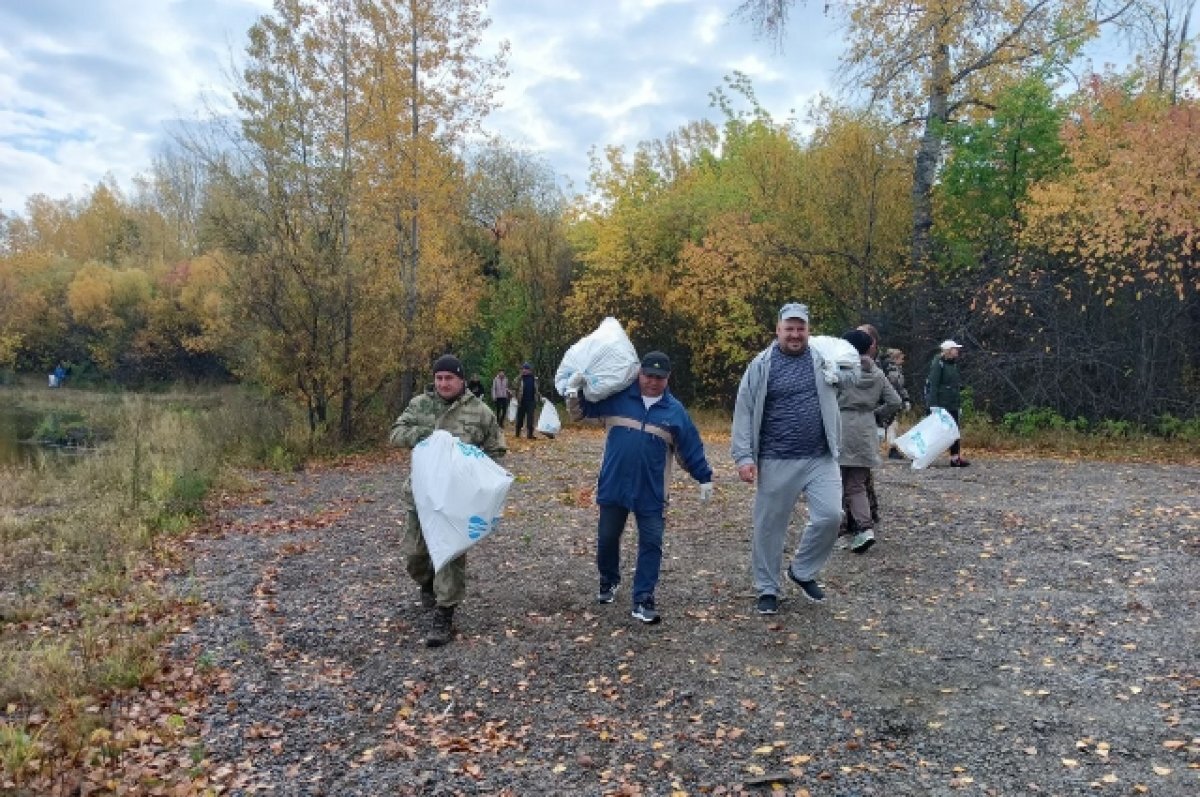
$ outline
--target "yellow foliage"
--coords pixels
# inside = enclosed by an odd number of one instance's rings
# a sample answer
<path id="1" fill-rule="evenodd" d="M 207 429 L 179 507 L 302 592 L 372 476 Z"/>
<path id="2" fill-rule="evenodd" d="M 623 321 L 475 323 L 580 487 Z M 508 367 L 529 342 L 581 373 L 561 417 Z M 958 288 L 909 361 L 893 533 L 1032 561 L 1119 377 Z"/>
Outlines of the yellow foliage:
<path id="1" fill-rule="evenodd" d="M 113 301 L 114 295 L 112 274 L 111 270 L 97 264 L 90 263 L 79 270 L 70 284 L 67 295 L 67 304 L 76 323 L 99 331 L 115 325 L 116 319 L 113 313 Z"/>
<path id="2" fill-rule="evenodd" d="M 0 367 L 10 368 L 15 364 L 16 356 L 20 346 L 22 338 L 21 334 L 0 334 Z"/>
<path id="3" fill-rule="evenodd" d="M 1073 122 L 1063 132 L 1073 170 L 1058 180 L 1031 188 L 1025 243 L 1066 257 L 1093 288 L 1113 293 L 1118 287 L 1128 287 L 1139 300 L 1145 287 L 1171 283 L 1179 299 L 1200 289 L 1190 253 L 1200 244 L 1200 184 L 1196 182 L 1194 165 L 1200 161 L 1200 106 L 1194 100 L 1171 106 L 1152 94 L 1130 98 L 1121 88 L 1097 85 Z"/>

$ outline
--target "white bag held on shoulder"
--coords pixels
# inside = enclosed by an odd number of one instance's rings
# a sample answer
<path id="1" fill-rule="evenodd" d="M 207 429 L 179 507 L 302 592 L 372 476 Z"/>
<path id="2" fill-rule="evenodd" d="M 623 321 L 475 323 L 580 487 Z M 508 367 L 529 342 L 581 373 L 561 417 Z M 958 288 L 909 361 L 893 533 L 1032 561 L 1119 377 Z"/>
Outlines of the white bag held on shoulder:
<path id="1" fill-rule="evenodd" d="M 855 377 L 861 373 L 861 357 L 853 345 L 848 341 L 840 337 L 824 336 L 811 336 L 808 343 L 820 354 L 825 363 L 823 377 L 827 384 L 837 384 L 840 380 L 839 371 L 853 370 Z"/>
<path id="2" fill-rule="evenodd" d="M 413 449 L 411 474 L 412 490 L 425 541 L 436 572 L 446 563 L 459 556 L 481 539 L 497 530 L 504 501 L 514 477 L 475 446 L 464 443 L 444 430 L 436 430 Z"/>
<path id="3" fill-rule="evenodd" d="M 640 362 L 635 349 L 617 319 L 607 316 L 595 331 L 573 344 L 564 355 L 555 375 L 554 384 L 560 395 L 566 395 L 569 380 L 575 373 L 582 373 L 586 381 L 582 389 L 583 396 L 590 401 L 599 401 L 617 393 L 626 388 L 637 378 Z"/>
<path id="4" fill-rule="evenodd" d="M 913 469 L 922 469 L 928 466 L 950 447 L 961 436 L 957 424 L 952 416 L 943 408 L 933 406 L 929 415 L 907 432 L 895 440 L 895 445 L 903 454 L 911 459 Z"/>
<path id="5" fill-rule="evenodd" d="M 543 399 L 543 405 L 537 423 L 537 431 L 548 436 L 553 437 L 559 433 L 562 427 L 560 419 L 556 409 L 552 403 L 547 399 Z"/>
<path id="6" fill-rule="evenodd" d="M 843 338 L 819 335 L 809 337 L 809 343 L 822 357 L 828 363 L 832 363 L 841 368 L 850 368 L 859 367 L 861 362 L 860 356 L 853 344 Z"/>

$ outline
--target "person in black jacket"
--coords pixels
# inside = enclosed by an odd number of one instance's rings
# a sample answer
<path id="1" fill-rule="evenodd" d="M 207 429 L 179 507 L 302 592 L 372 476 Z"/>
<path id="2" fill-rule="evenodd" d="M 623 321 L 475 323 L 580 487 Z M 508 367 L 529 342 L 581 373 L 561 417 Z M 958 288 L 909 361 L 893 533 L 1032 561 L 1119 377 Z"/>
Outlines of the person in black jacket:
<path id="1" fill-rule="evenodd" d="M 940 353 L 932 359 L 926 383 L 926 394 L 927 408 L 940 407 L 948 412 L 954 419 L 956 424 L 960 424 L 962 382 L 958 364 L 961 349 L 961 345 L 948 338 L 940 344 Z M 961 438 L 953 443 L 949 449 L 951 456 L 950 467 L 967 467 L 970 463 L 961 456 Z"/>
<path id="2" fill-rule="evenodd" d="M 533 440 L 534 417 L 536 410 L 542 399 L 536 377 L 529 362 L 524 362 L 521 367 L 516 390 L 517 412 L 515 431 L 515 437 L 520 438 L 522 426 L 526 428 L 526 437 Z"/>

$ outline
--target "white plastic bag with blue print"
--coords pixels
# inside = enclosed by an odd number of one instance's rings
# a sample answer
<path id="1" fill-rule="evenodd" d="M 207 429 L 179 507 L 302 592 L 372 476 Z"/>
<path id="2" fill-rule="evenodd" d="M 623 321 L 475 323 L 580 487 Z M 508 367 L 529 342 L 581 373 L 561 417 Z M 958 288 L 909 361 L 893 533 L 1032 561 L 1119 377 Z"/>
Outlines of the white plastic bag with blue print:
<path id="1" fill-rule="evenodd" d="M 595 402 L 613 395 L 630 386 L 637 377 L 640 367 L 640 361 L 634 347 L 617 319 L 607 316 L 595 331 L 574 343 L 566 352 L 556 372 L 554 383 L 559 395 L 566 395 L 571 377 L 580 372 L 584 376 L 583 395 L 587 400 Z"/>
<path id="2" fill-rule="evenodd" d="M 896 439 L 895 444 L 900 451 L 911 460 L 913 469 L 923 469 L 933 462 L 953 444 L 960 436 L 959 428 L 953 417 L 943 408 L 933 406 L 929 415 L 905 434 Z"/>
<path id="3" fill-rule="evenodd" d="M 543 406 L 540 412 L 536 428 L 538 432 L 552 438 L 556 436 L 562 429 L 561 421 L 557 411 L 553 404 L 547 399 L 543 399 Z"/>
<path id="4" fill-rule="evenodd" d="M 498 529 L 504 502 L 514 477 L 477 447 L 464 443 L 444 430 L 436 430 L 413 449 L 411 473 L 412 491 L 424 538 L 436 571 Z"/>

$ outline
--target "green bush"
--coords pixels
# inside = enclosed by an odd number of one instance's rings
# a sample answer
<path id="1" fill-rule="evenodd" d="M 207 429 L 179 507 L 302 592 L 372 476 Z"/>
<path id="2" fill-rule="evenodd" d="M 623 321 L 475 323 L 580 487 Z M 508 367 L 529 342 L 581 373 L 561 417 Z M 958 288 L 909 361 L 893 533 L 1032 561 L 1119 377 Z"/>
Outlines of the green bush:
<path id="1" fill-rule="evenodd" d="M 1137 433 L 1138 427 L 1133 422 L 1125 420 L 1120 420 L 1104 419 L 1096 424 L 1095 430 L 1098 435 L 1111 438 L 1127 438 L 1132 436 Z"/>
<path id="2" fill-rule="evenodd" d="M 1032 408 L 1018 412 L 1005 414 L 1001 421 L 1001 426 L 1005 431 L 1020 437 L 1031 437 L 1043 431 L 1063 431 L 1086 432 L 1088 425 L 1086 420 L 1082 418 L 1067 420 L 1052 408 Z"/>
<path id="3" fill-rule="evenodd" d="M 1193 418 L 1185 421 L 1168 414 L 1158 417 L 1154 427 L 1154 433 L 1166 439 L 1190 442 L 1200 441 L 1200 418 Z"/>
<path id="4" fill-rule="evenodd" d="M 78 412 L 53 410 L 42 416 L 35 427 L 32 435 L 34 440 L 44 445 L 94 447 L 102 436 L 93 425 L 91 421 Z"/>

